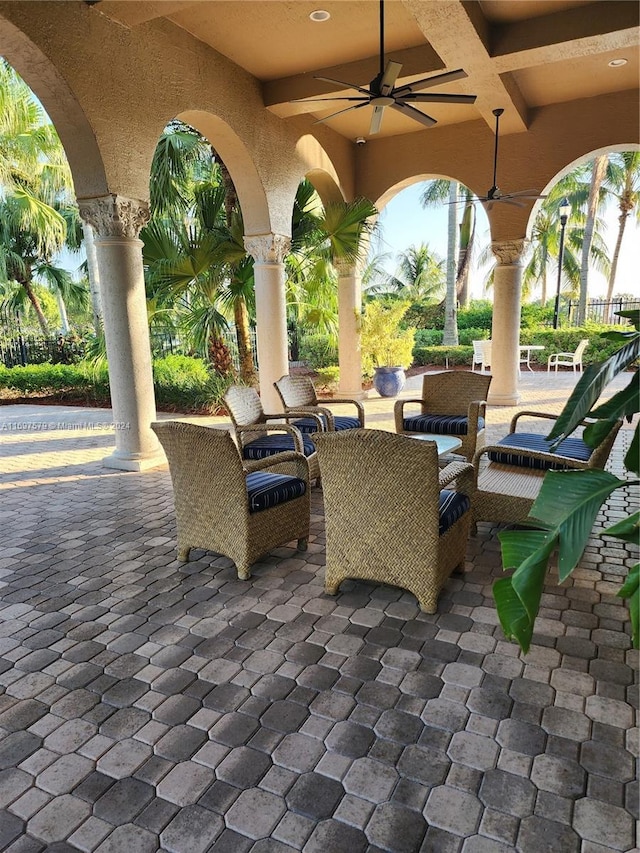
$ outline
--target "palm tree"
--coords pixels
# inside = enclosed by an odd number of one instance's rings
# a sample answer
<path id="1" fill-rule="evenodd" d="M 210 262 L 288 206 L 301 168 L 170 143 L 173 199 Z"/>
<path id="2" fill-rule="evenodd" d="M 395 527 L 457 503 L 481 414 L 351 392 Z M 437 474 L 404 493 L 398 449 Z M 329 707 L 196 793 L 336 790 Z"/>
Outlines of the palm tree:
<path id="1" fill-rule="evenodd" d="M 619 211 L 618 222 L 618 231 L 612 259 L 606 298 L 608 303 L 612 301 L 621 246 L 629 216 L 635 212 L 636 219 L 640 221 L 640 151 L 628 151 L 610 156 L 607 171 L 604 182 L 604 188 L 608 195 L 616 199 Z"/>
<path id="2" fill-rule="evenodd" d="M 448 203 L 448 231 L 447 272 L 445 306 L 445 315 L 443 335 L 443 344 L 450 346 L 458 346 L 457 315 L 457 283 L 456 279 L 457 265 L 456 260 L 458 249 L 457 207 L 458 195 L 458 182 L 443 179 L 426 182 L 421 198 L 421 202 L 424 207 L 435 206 L 444 203 Z"/>
<path id="3" fill-rule="evenodd" d="M 398 255 L 399 265 L 395 276 L 391 278 L 388 288 L 391 292 L 395 291 L 402 299 L 413 301 L 429 298 L 436 299 L 441 297 L 445 289 L 445 282 L 444 261 L 436 256 L 425 243 L 417 247 L 413 245 Z"/>
<path id="4" fill-rule="evenodd" d="M 583 325 L 585 321 L 588 293 L 588 281 L 589 263 L 600 196 L 601 187 L 606 174 L 608 155 L 604 154 L 597 157 L 592 163 L 591 178 L 589 189 L 589 193 L 586 210 L 586 218 L 581 258 L 580 287 L 578 313 L 578 324 Z"/>
<path id="5" fill-rule="evenodd" d="M 36 280 L 46 283 L 59 298 L 63 323 L 66 312 L 63 300 L 70 299 L 82 307 L 86 302 L 85 297 L 66 271 L 52 263 L 52 258 L 65 244 L 76 251 L 79 247 L 79 220 L 73 197 L 70 171 L 62 146 L 53 126 L 28 87 L 5 60 L 0 60 L 0 278 L 17 283 L 11 299 L 16 306 L 29 300 L 33 307 L 43 334 L 48 336 L 49 328 L 34 286 Z"/>

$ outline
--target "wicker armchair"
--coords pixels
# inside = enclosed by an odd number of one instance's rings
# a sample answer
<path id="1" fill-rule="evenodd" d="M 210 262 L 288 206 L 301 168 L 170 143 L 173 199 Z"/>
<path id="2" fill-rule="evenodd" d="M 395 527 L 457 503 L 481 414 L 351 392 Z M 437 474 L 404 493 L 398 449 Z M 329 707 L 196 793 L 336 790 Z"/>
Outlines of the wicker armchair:
<path id="1" fill-rule="evenodd" d="M 422 395 L 420 399 L 402 399 L 395 402 L 394 411 L 396 432 L 400 434 L 427 433 L 442 435 L 454 435 L 463 441 L 459 453 L 471 461 L 477 448 L 484 443 L 486 407 L 486 399 L 492 378 L 489 374 L 464 371 L 446 371 L 433 374 L 425 374 L 423 378 Z M 404 413 L 409 404 L 421 404 L 421 413 L 417 415 L 408 415 Z"/>
<path id="2" fill-rule="evenodd" d="M 289 451 L 301 453 L 308 459 L 310 480 L 319 479 L 319 469 L 315 447 L 309 436 L 305 435 L 288 421 L 302 415 L 315 423 L 315 430 L 324 429 L 322 420 L 319 415 L 306 412 L 294 411 L 286 414 L 282 413 L 269 414 L 264 412 L 260 398 L 256 390 L 247 386 L 231 385 L 224 396 L 224 402 L 232 420 L 238 445 L 242 458 L 251 460 L 262 459 L 274 454 Z"/>
<path id="3" fill-rule="evenodd" d="M 494 445 L 486 446 L 477 452 L 474 458 L 477 485 L 473 506 L 474 528 L 476 522 L 518 523 L 526 519 L 539 492 L 547 470 L 564 470 L 592 468 L 604 468 L 623 420 L 618 420 L 596 448 L 592 449 L 578 436 L 571 436 L 563 441 L 554 453 L 549 450 L 550 442 L 543 437 L 550 431 L 534 433 L 517 431 L 518 421 L 525 417 L 555 420 L 557 415 L 522 410 L 514 416 L 511 422 L 509 434 Z"/>
<path id="4" fill-rule="evenodd" d="M 315 434 L 323 483 L 326 532 L 326 568 L 325 587 L 328 594 L 335 594 L 344 579 L 361 579 L 398 586 L 415 594 L 422 611 L 436 613 L 438 595 L 451 572 L 464 566 L 471 516 L 470 508 L 473 489 L 473 467 L 467 462 L 454 462 L 439 471 L 437 449 L 434 443 L 373 429 L 359 429 Z M 459 491 L 446 489 L 455 481 Z"/>
<path id="5" fill-rule="evenodd" d="M 355 399 L 345 398 L 332 398 L 328 400 L 318 400 L 313 382 L 307 377 L 286 375 L 277 380 L 274 384 L 286 412 L 301 411 L 308 413 L 314 413 L 322 418 L 323 428 L 330 431 L 365 427 L 365 413 L 363 404 Z M 356 410 L 356 416 L 336 415 L 327 407 L 332 404 L 352 404 Z M 318 429 L 313 420 L 307 416 L 292 423 L 303 433 L 313 433 Z"/>
<path id="6" fill-rule="evenodd" d="M 200 548 L 225 555 L 235 562 L 239 579 L 249 579 L 251 565 L 262 555 L 274 548 L 298 539 L 298 550 L 305 550 L 310 526 L 310 492 L 307 460 L 301 454 L 290 452 L 258 461 L 243 463 L 229 431 L 175 421 L 163 421 L 150 424 L 166 452 L 172 479 L 177 523 L 178 559 L 186 563 L 191 548 Z"/>

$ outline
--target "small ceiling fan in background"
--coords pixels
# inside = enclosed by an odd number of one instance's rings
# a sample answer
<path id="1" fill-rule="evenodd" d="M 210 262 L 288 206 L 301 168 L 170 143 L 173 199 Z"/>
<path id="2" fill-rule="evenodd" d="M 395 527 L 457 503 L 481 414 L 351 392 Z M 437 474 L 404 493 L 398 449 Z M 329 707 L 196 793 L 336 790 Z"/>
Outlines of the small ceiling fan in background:
<path id="1" fill-rule="evenodd" d="M 344 101 L 353 102 L 351 106 L 318 120 L 314 123 L 324 123 L 343 113 L 370 105 L 374 108 L 369 131 L 371 135 L 379 132 L 385 108 L 389 107 L 427 127 L 433 126 L 437 120 L 416 108 L 411 104 L 435 103 L 474 104 L 476 95 L 434 93 L 425 95 L 422 90 L 467 77 L 466 71 L 459 69 L 416 81 L 399 87 L 394 87 L 402 67 L 400 63 L 392 61 L 385 62 L 384 39 L 384 0 L 380 0 L 380 56 L 379 73 L 369 84 L 368 88 L 351 83 L 321 76 L 314 76 L 319 80 L 337 85 L 343 88 L 356 90 L 360 95 L 297 99 L 291 102 L 317 102 Z"/>
<path id="2" fill-rule="evenodd" d="M 536 189 L 530 189 L 503 194 L 497 184 L 497 169 L 499 137 L 499 120 L 504 111 L 501 107 L 492 111 L 496 119 L 493 168 L 493 183 L 486 196 L 474 199 L 483 204 L 487 210 L 491 209 L 494 203 L 499 202 L 521 207 L 525 206 L 521 199 L 543 199 L 548 197 L 545 195 L 540 195 Z M 463 199 L 455 203 L 460 203 L 466 200 Z"/>

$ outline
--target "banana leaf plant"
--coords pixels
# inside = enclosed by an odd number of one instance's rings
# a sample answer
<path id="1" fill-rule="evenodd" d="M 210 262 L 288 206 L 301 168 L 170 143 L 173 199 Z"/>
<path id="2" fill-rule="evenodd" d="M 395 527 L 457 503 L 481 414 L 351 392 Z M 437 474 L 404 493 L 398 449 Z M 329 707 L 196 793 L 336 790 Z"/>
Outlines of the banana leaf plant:
<path id="1" fill-rule="evenodd" d="M 495 581 L 493 591 L 498 615 L 505 637 L 517 642 L 525 653 L 529 650 L 550 560 L 557 553 L 559 581 L 565 581 L 578 565 L 600 508 L 613 492 L 622 488 L 636 488 L 640 482 L 640 425 L 638 423 L 624 461 L 625 469 L 637 479 L 621 479 L 604 470 L 549 471 L 545 476 L 538 496 L 531 509 L 524 529 L 500 532 L 503 569 L 514 572 Z M 573 432 L 585 417 L 590 421 L 583 434 L 583 441 L 595 448 L 619 418 L 632 419 L 640 410 L 640 388 L 637 372 L 633 369 L 628 385 L 602 404 L 598 402 L 605 388 L 616 376 L 634 366 L 640 357 L 640 310 L 616 312 L 632 321 L 633 331 L 606 331 L 603 336 L 620 342 L 618 349 L 607 361 L 587 366 L 548 437 L 554 449 Z M 640 563 L 630 569 L 618 595 L 628 600 L 634 648 L 639 646 L 640 580 Z M 640 513 L 635 512 L 602 532 L 625 542 L 639 542 Z"/>

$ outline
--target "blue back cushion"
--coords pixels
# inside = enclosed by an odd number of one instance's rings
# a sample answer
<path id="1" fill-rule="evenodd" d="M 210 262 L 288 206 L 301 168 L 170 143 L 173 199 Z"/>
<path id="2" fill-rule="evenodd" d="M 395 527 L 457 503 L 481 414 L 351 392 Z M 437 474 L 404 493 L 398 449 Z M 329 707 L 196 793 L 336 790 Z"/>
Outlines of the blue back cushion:
<path id="1" fill-rule="evenodd" d="M 334 416 L 335 431 L 357 428 L 361 426 L 358 417 L 342 416 Z M 314 418 L 302 418 L 291 423 L 300 430 L 303 434 L 317 432 L 318 430 L 318 424 Z M 326 418 L 320 414 L 324 429 L 326 430 Z"/>
<path id="2" fill-rule="evenodd" d="M 440 491 L 439 498 L 439 536 L 444 533 L 459 519 L 470 509 L 471 502 L 468 496 L 461 493 L 444 489 Z"/>
<path id="3" fill-rule="evenodd" d="M 405 431 L 414 432 L 421 432 L 442 435 L 467 435 L 468 431 L 468 418 L 465 416 L 456 416 L 438 415 L 420 414 L 403 419 L 403 427 Z M 484 429 L 485 424 L 483 418 L 479 418 L 478 423 L 478 430 Z"/>
<path id="4" fill-rule="evenodd" d="M 246 481 L 250 513 L 259 512 L 273 507 L 279 504 L 301 497 L 306 492 L 306 485 L 304 481 L 296 477 L 259 471 L 247 474 Z"/>
<path id="5" fill-rule="evenodd" d="M 243 458 L 253 460 L 261 459 L 282 452 L 295 450 L 294 442 L 292 436 L 285 433 L 275 433 L 273 434 L 267 434 L 251 442 L 244 446 L 242 452 Z M 315 452 L 315 446 L 309 437 L 303 435 L 304 455 L 309 456 Z"/>
<path id="6" fill-rule="evenodd" d="M 530 458 L 518 453 L 516 448 L 523 448 L 535 451 L 550 452 L 551 443 L 543 435 L 527 433 L 511 433 L 496 443 L 506 448 L 504 452 L 493 451 L 488 454 L 491 461 L 539 470 L 565 470 L 568 466 L 560 462 L 556 463 Z M 587 462 L 593 451 L 581 438 L 569 437 L 560 443 L 559 447 L 554 451 L 560 455 L 581 461 Z"/>

